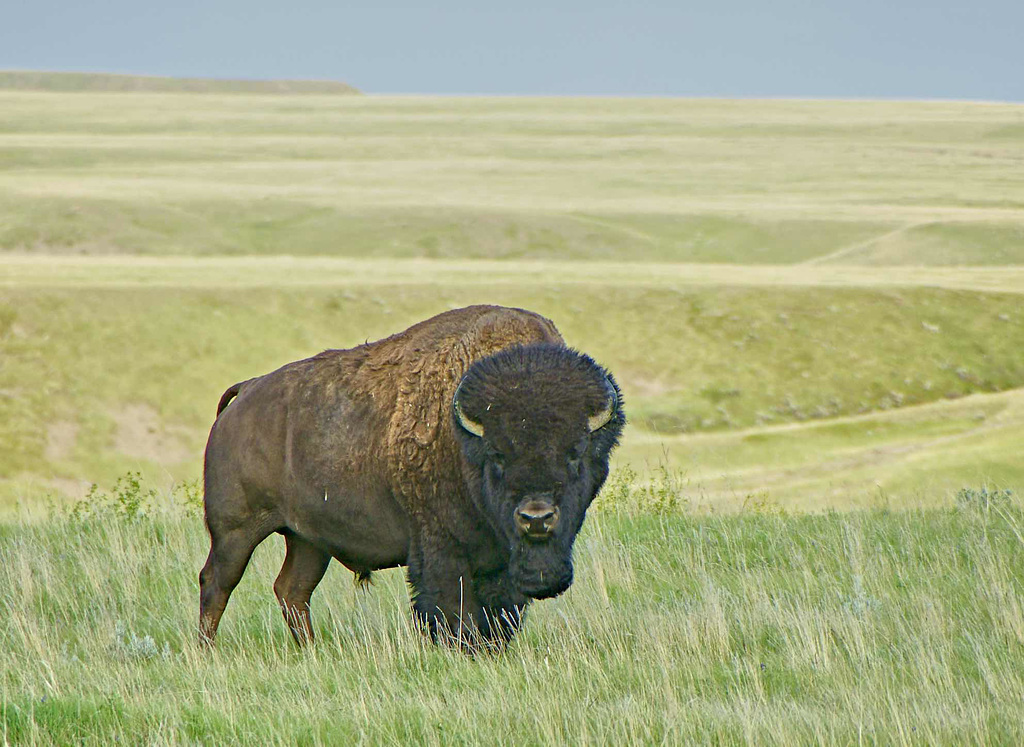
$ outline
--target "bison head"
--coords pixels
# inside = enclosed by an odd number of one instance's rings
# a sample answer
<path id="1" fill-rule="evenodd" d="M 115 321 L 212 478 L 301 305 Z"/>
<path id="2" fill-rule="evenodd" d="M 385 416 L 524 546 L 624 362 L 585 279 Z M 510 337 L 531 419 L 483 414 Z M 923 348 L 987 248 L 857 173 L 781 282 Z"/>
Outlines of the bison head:
<path id="1" fill-rule="evenodd" d="M 625 422 L 621 395 L 611 375 L 589 357 L 558 344 L 537 344 L 512 347 L 473 363 L 459 385 L 453 398 L 453 414 L 472 500 L 508 554 L 508 579 L 520 594 L 538 599 L 559 595 L 572 583 L 572 545 L 584 519 L 585 512 L 607 477 L 609 454 L 617 443 Z"/>

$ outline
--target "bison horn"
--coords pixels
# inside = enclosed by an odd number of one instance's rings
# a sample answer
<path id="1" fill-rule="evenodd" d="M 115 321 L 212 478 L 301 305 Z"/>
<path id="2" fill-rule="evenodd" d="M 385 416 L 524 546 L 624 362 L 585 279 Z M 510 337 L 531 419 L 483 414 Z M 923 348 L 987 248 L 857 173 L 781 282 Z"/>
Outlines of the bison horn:
<path id="1" fill-rule="evenodd" d="M 453 407 L 456 418 L 461 427 L 476 436 L 482 438 L 484 434 L 484 429 L 483 425 L 474 421 L 465 415 L 461 407 L 459 400 L 459 395 L 461 391 L 461 383 L 460 386 L 456 391 L 453 401 Z"/>
<path id="2" fill-rule="evenodd" d="M 618 397 L 615 389 L 609 382 L 607 385 L 607 392 L 608 396 L 606 406 L 598 413 L 588 418 L 587 425 L 590 432 L 596 431 L 606 425 L 611 419 L 617 407 Z"/>

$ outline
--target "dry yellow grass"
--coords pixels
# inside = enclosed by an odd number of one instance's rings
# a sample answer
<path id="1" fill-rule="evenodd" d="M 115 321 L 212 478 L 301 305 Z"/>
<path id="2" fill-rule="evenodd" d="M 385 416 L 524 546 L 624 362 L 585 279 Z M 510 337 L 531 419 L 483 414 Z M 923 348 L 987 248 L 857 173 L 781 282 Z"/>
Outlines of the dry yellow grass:
<path id="1" fill-rule="evenodd" d="M 506 260 L 370 259 L 287 257 L 147 257 L 121 256 L 85 257 L 60 255 L 4 254 L 0 256 L 0 288 L 144 287 L 229 288 L 315 286 L 365 286 L 402 284 L 487 285 L 544 283 L 551 286 L 589 284 L 658 288 L 697 286 L 808 287 L 927 287 L 1017 293 L 1024 292 L 1024 266 L 951 267 L 877 267 L 830 264 L 797 266 L 635 263 L 599 261 L 585 263 L 547 260 Z"/>

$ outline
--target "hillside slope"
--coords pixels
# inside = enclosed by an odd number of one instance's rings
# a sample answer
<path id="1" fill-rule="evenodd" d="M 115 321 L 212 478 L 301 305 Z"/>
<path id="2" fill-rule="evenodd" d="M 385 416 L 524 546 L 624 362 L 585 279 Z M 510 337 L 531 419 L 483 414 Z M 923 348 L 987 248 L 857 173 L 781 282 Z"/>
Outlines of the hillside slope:
<path id="1" fill-rule="evenodd" d="M 1024 226 L 1024 105 L 910 102 L 755 101 L 275 95 L 164 93 L 47 93 L 0 90 L 0 250 L 62 254 L 265 255 L 580 260 L 754 264 L 829 262 L 887 265 L 1020 264 Z"/>
<path id="2" fill-rule="evenodd" d="M 0 504 L 32 492 L 29 485 L 74 493 L 93 480 L 106 484 L 130 468 L 179 479 L 198 477 L 202 445 L 221 392 L 229 385 L 329 347 L 346 347 L 385 336 L 448 308 L 476 303 L 497 303 L 534 309 L 554 319 L 569 342 L 612 368 L 623 388 L 632 425 L 621 458 L 641 469 L 669 455 L 671 465 L 707 477 L 721 469 L 737 478 L 708 492 L 733 503 L 731 491 L 793 485 L 802 469 L 812 488 L 786 491 L 785 504 L 804 506 L 846 468 L 835 462 L 820 429 L 788 443 L 781 457 L 774 427 L 876 413 L 1024 386 L 1024 304 L 1019 293 L 901 287 L 729 284 L 725 275 L 713 284 L 688 283 L 684 276 L 657 285 L 621 272 L 620 265 L 589 264 L 575 276 L 572 265 L 507 265 L 382 261 L 353 264 L 298 259 L 289 261 L 102 258 L 64 262 L 22 257 L 0 261 L 0 435 L 9 446 L 0 452 Z M 722 447 L 744 459 L 726 464 L 694 441 L 684 435 L 766 427 L 766 438 Z M 860 420 L 836 427 L 850 438 L 836 440 L 836 450 L 859 449 L 887 448 L 886 428 Z M 1020 476 L 1011 451 L 999 446 L 985 458 L 989 476 L 1005 483 Z M 947 459 L 943 490 L 972 474 L 969 463 Z M 937 416 L 970 432 L 975 414 L 949 410 Z M 991 435 L 1009 443 L 1023 430 L 1018 417 Z M 935 432 L 937 425 L 898 428 L 902 438 Z M 995 413 L 981 407 L 982 421 Z"/>
<path id="3" fill-rule="evenodd" d="M 321 80 L 276 80 L 200 78 L 189 78 L 99 73 L 25 71 L 0 71 L 0 90 L 66 92 L 148 92 L 276 94 L 357 94 L 359 90 L 339 81 Z"/>

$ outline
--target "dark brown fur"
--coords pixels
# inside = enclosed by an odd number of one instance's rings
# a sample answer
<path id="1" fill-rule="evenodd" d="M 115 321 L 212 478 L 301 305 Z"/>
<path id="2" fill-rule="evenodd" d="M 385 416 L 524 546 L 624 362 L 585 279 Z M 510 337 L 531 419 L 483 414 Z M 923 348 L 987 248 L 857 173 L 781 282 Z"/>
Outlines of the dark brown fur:
<path id="1" fill-rule="evenodd" d="M 481 513 L 468 455 L 475 447 L 452 417 L 452 398 L 472 363 L 514 346 L 544 344 L 569 354 L 552 322 L 528 311 L 489 306 L 476 306 L 440 314 L 392 337 L 346 350 L 330 350 L 229 388 L 222 396 L 206 450 L 205 469 L 206 522 L 211 536 L 211 553 L 200 575 L 201 595 L 200 630 L 203 641 L 213 639 L 230 594 L 241 577 L 255 547 L 273 532 L 285 536 L 287 554 L 274 588 L 294 637 L 300 644 L 312 638 L 308 599 L 334 557 L 364 580 L 375 570 L 407 564 L 418 617 L 435 636 L 441 629 L 470 644 L 503 641 L 510 637 L 529 598 L 511 586 L 500 570 L 508 565 L 508 542 Z M 621 417 L 605 451 L 595 493 L 607 472 L 607 453 L 621 429 Z"/>

